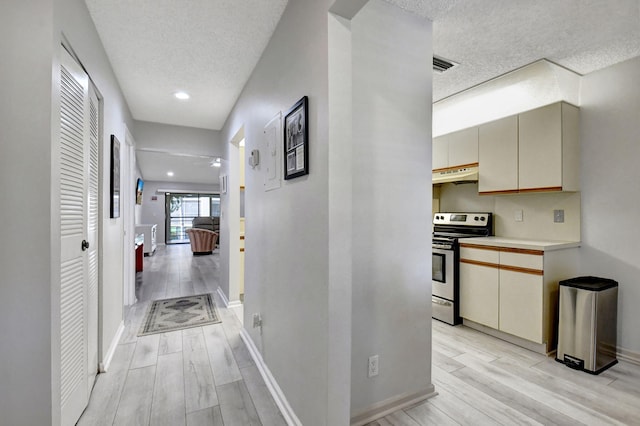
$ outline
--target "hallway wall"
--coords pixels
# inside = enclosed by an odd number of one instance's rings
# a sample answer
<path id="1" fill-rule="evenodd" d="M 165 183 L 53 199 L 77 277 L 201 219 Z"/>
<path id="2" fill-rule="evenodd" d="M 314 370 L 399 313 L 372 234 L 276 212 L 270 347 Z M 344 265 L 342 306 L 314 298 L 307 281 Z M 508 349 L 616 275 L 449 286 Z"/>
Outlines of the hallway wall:
<path id="1" fill-rule="evenodd" d="M 99 349 L 103 357 L 111 344 L 122 321 L 123 254 L 122 249 L 123 234 L 122 219 L 109 219 L 109 135 L 114 134 L 123 144 L 125 124 L 131 128 L 131 116 L 83 0 L 31 0 L 4 5 L 0 18 L 0 52 L 3 56 L 0 72 L 9 84 L 4 84 L 0 90 L 4 100 L 0 105 L 0 121 L 3 129 L 0 147 L 0 189 L 5 205 L 14 207 L 0 209 L 1 222 L 8 225 L 3 232 L 3 243 L 0 248 L 0 267 L 3 271 L 0 286 L 0 335 L 4 336 L 0 350 L 0 411 L 3 424 L 20 425 L 57 425 L 60 421 L 60 375 L 59 358 L 60 323 L 59 305 L 60 225 L 58 209 L 59 202 L 55 164 L 56 146 L 59 130 L 59 59 L 61 42 L 65 39 L 73 49 L 96 85 L 103 100 L 103 123 L 101 149 L 101 219 L 100 300 L 103 316 Z"/>

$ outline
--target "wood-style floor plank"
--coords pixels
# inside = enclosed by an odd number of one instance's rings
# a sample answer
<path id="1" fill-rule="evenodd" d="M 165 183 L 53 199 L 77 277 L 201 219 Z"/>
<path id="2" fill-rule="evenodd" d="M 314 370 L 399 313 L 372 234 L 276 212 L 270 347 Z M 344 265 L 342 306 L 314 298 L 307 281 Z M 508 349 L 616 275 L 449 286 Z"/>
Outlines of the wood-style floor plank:
<path id="1" fill-rule="evenodd" d="M 239 369 L 237 365 L 232 351 L 226 338 L 222 324 L 213 324 L 202 327 L 216 386 L 219 386 L 237 381 L 242 379 Z"/>
<path id="2" fill-rule="evenodd" d="M 159 345 L 158 355 L 166 355 L 171 353 L 180 352 L 182 351 L 182 330 L 178 330 L 174 331 L 160 334 L 160 338 Z"/>
<path id="3" fill-rule="evenodd" d="M 224 423 L 222 419 L 222 415 L 219 406 L 216 406 L 193 412 L 187 414 L 187 426 L 224 426 Z"/>
<path id="4" fill-rule="evenodd" d="M 124 386 L 128 371 L 135 347 L 135 343 L 119 345 L 117 347 L 110 365 L 108 374 L 98 374 L 92 393 L 103 397 L 97 398 L 91 398 L 88 406 L 77 425 L 81 426 L 105 426 L 113 424 L 121 393 Z"/>
<path id="5" fill-rule="evenodd" d="M 113 424 L 125 426 L 145 426 L 149 425 L 154 383 L 156 374 L 156 365 L 139 368 L 129 370 L 119 403 Z"/>
<path id="6" fill-rule="evenodd" d="M 442 410 L 426 401 L 405 410 L 407 414 L 421 426 L 459 426 L 460 424 L 453 419 Z"/>
<path id="7" fill-rule="evenodd" d="M 150 424 L 157 426 L 184 426 L 186 422 L 185 399 L 183 365 L 182 352 L 176 352 L 158 357 L 156 378 L 154 388 Z"/>
<path id="8" fill-rule="evenodd" d="M 188 333 L 183 334 L 184 346 L 183 344 L 185 390 L 186 410 L 189 413 L 218 405 L 218 399 L 213 376 L 202 330 L 199 326 L 198 328 L 194 328 Z M 200 332 L 195 333 L 196 329 Z"/>
<path id="9" fill-rule="evenodd" d="M 151 366 L 156 364 L 158 355 L 159 344 L 160 338 L 160 334 L 154 334 L 152 335 L 142 336 L 138 338 L 131 366 L 132 369 Z"/>
<path id="10" fill-rule="evenodd" d="M 251 365 L 240 370 L 245 383 L 262 424 L 265 426 L 286 426 L 286 423 L 281 413 L 262 378 L 258 369 L 255 365 Z"/>
<path id="11" fill-rule="evenodd" d="M 250 396 L 244 382 L 241 380 L 217 387 L 218 396 L 223 419 L 225 425 L 261 426 L 262 425 Z"/>

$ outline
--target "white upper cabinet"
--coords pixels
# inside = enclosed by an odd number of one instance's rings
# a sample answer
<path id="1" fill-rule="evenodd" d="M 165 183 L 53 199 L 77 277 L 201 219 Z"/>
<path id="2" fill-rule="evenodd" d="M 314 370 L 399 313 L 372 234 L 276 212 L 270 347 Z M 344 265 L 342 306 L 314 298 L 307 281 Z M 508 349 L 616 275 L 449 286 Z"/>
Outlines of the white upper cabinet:
<path id="1" fill-rule="evenodd" d="M 480 194 L 498 194 L 553 191 L 579 191 L 579 109 L 572 105 L 560 102 L 479 126 L 479 175 L 478 190 Z"/>
<path id="2" fill-rule="evenodd" d="M 578 108 L 574 106 L 561 102 L 519 114 L 519 190 L 579 191 L 579 177 Z"/>
<path id="3" fill-rule="evenodd" d="M 476 165 L 478 162 L 478 127 L 473 127 L 438 137 L 433 139 L 433 150 L 432 169 L 436 170 L 462 166 Z"/>
<path id="4" fill-rule="evenodd" d="M 479 176 L 478 189 L 479 193 L 508 192 L 518 192 L 518 116 L 511 116 L 479 126 Z"/>

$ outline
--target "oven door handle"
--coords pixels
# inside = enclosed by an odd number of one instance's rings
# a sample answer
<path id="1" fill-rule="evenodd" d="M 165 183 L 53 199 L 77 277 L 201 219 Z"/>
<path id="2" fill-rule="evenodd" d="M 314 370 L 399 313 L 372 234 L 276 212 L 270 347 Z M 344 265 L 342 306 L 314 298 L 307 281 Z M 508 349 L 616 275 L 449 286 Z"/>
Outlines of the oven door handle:
<path id="1" fill-rule="evenodd" d="M 432 297 L 432 303 L 443 306 L 447 306 L 447 307 L 452 305 L 452 303 L 447 301 L 443 301 Z"/>
<path id="2" fill-rule="evenodd" d="M 432 248 L 436 249 L 447 250 L 452 251 L 453 249 L 452 245 L 448 244 L 442 244 L 432 243 Z"/>

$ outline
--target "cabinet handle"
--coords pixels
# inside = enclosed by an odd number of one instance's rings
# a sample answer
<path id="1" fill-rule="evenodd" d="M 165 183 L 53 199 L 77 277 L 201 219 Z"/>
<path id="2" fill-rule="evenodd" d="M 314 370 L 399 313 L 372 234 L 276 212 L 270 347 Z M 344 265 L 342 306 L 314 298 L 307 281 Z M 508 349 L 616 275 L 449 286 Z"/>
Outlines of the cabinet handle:
<path id="1" fill-rule="evenodd" d="M 82 251 L 86 251 L 89 247 L 90 245 L 88 241 L 84 240 L 83 240 L 81 244 Z"/>

